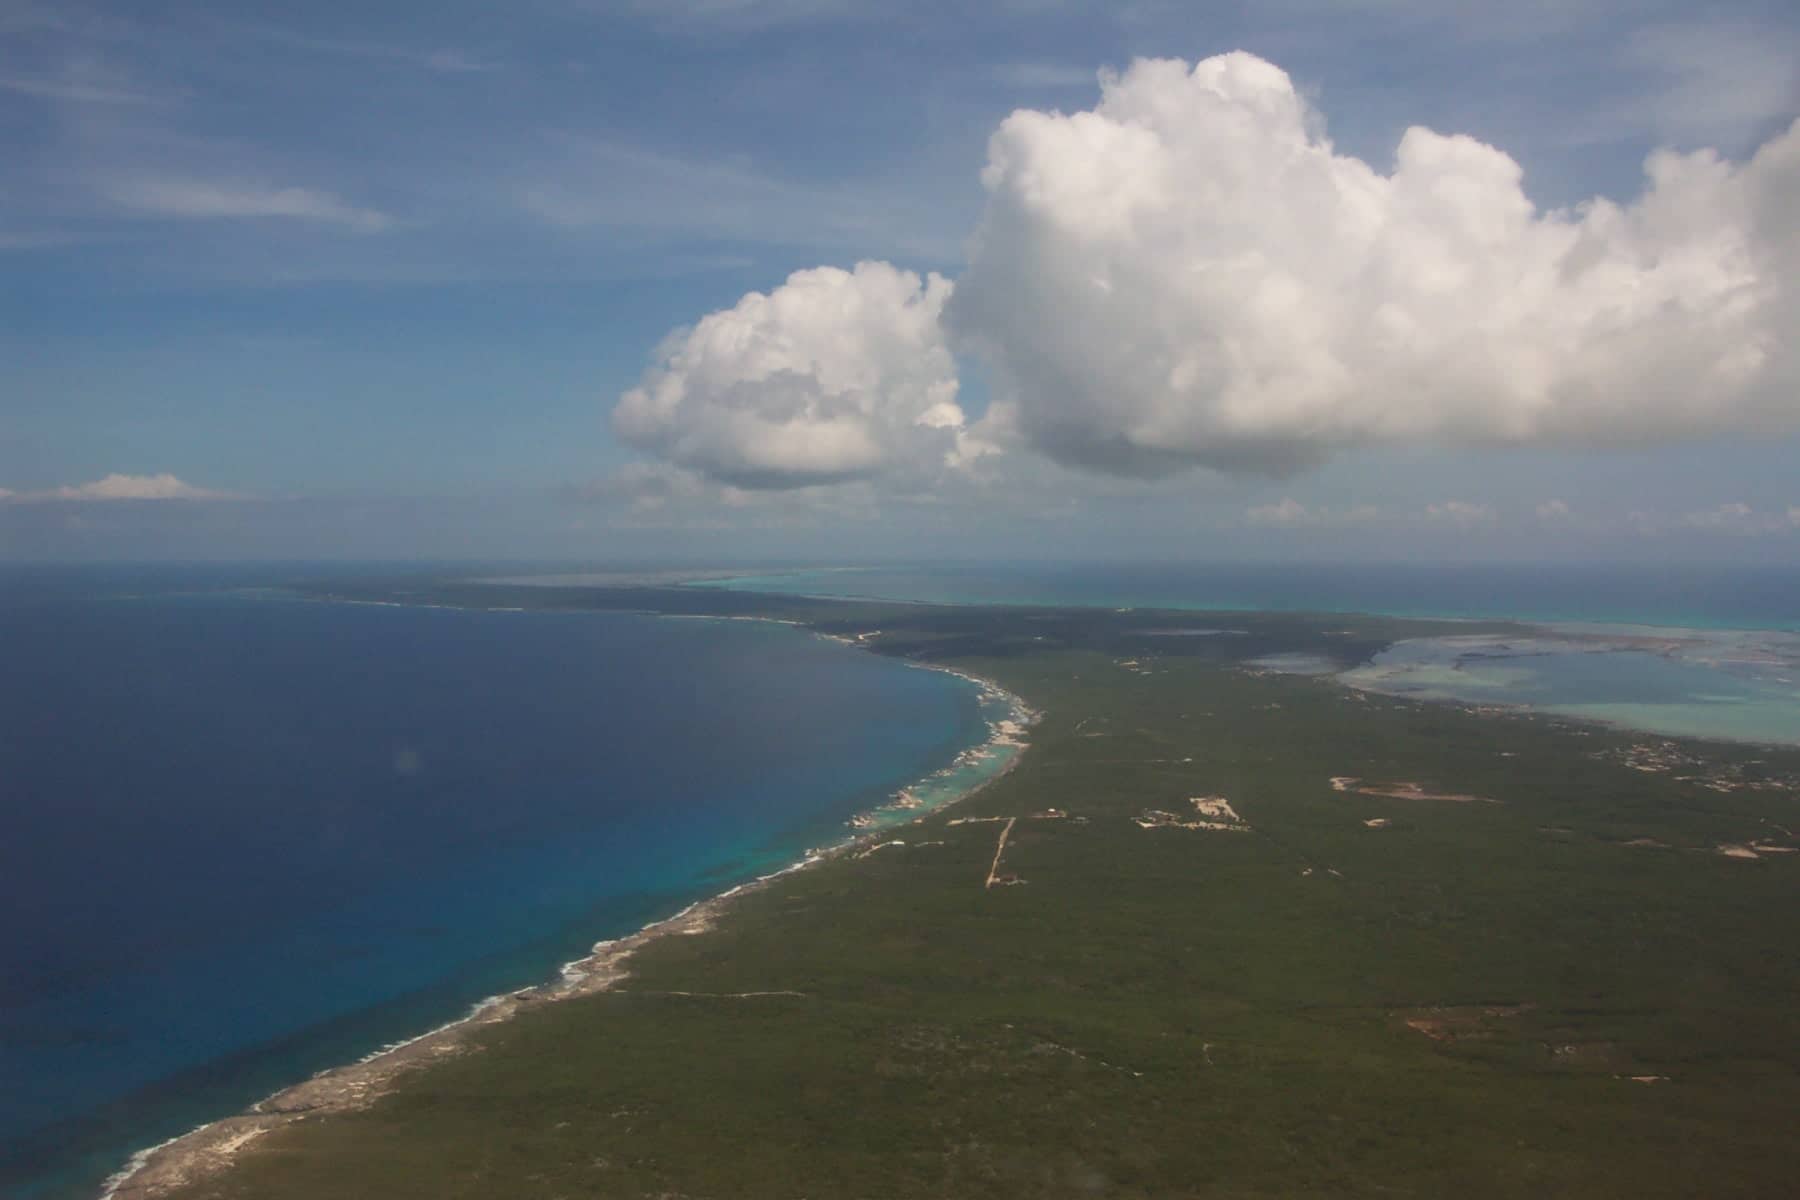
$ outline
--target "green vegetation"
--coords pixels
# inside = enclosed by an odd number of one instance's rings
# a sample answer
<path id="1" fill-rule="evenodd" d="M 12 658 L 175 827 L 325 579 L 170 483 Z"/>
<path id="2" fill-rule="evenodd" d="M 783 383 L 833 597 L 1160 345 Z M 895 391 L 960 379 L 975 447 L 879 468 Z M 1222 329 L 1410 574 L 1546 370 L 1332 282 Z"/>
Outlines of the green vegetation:
<path id="1" fill-rule="evenodd" d="M 1327 680 L 1252 673 L 1241 660 L 1277 651 L 1319 652 L 1349 664 L 1423 623 L 1340 617 L 903 608 L 649 589 L 442 589 L 431 598 L 453 602 L 767 613 L 846 633 L 879 630 L 878 651 L 940 660 L 993 678 L 1045 713 L 1021 766 L 971 799 L 892 834 L 908 844 L 827 863 L 745 896 L 712 932 L 651 942 L 618 991 L 539 1008 L 478 1035 L 479 1050 L 413 1075 L 371 1108 L 293 1125 L 257 1141 L 230 1172 L 181 1193 L 200 1198 L 946 1197 L 1106 1196 L 1283 1197 L 1771 1196 L 1793 1194 L 1792 1134 L 1800 1103 L 1800 957 L 1793 948 L 1800 854 L 1729 859 L 1719 843 L 1794 842 L 1800 753 L 1684 743 L 1680 765 L 1649 770 L 1631 734 L 1356 695 Z M 1196 796 L 1225 796 L 1250 831 L 1139 827 L 1132 819 L 1151 809 L 1192 817 Z M 1334 775 L 1479 799 L 1402 799 L 1333 788 Z M 1015 817 L 999 869 L 1022 884 L 984 887 L 1002 825 L 989 817 Z M 1170 635 L 1182 627 L 1242 630 L 1217 636 Z"/>

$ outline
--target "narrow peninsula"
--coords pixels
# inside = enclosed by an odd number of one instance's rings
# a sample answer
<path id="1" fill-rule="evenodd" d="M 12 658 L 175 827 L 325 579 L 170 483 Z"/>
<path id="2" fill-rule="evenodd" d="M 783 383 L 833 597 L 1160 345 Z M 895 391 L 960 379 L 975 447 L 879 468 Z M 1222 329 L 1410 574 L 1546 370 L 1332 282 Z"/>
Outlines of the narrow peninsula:
<path id="1" fill-rule="evenodd" d="M 120 1199 L 253 1200 L 623 1197 L 1775 1196 L 1793 1189 L 1792 1131 L 1800 1105 L 1800 969 L 1793 915 L 1800 884 L 1800 749 L 1660 738 L 1568 719 L 1357 691 L 1324 674 L 1279 669 L 1296 660 L 1350 670 L 1402 637 L 1518 631 L 1516 627 L 1335 616 L 951 607 L 832 602 L 658 586 L 557 587 L 361 582 L 323 595 L 407 603 L 607 609 L 790 620 L 868 648 L 992 680 L 1040 713 L 1018 766 L 967 798 L 608 946 L 561 984 L 524 994 L 376 1069 L 328 1076 L 154 1155 L 115 1191 Z"/>

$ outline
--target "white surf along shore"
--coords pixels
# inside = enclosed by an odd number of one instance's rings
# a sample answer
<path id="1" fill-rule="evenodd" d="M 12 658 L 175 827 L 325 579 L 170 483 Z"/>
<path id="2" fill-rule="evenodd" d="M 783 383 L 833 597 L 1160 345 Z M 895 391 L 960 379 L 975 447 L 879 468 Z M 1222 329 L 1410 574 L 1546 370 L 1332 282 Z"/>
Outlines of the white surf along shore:
<path id="1" fill-rule="evenodd" d="M 587 955 L 563 964 L 555 979 L 484 999 L 463 1016 L 417 1036 L 385 1046 L 352 1063 L 331 1068 L 262 1099 L 243 1112 L 219 1119 L 132 1155 L 123 1168 L 104 1183 L 100 1200 L 150 1200 L 229 1168 L 239 1152 L 269 1132 L 310 1117 L 355 1110 L 371 1104 L 409 1072 L 463 1052 L 471 1035 L 484 1027 L 507 1021 L 523 1010 L 612 989 L 629 976 L 628 961 L 640 948 L 661 937 L 702 934 L 711 928 L 733 901 L 782 877 L 857 849 L 889 829 L 915 821 L 968 797 L 1015 767 L 1026 746 L 1026 733 L 1040 714 L 992 681 L 961 669 L 909 659 L 894 659 L 903 665 L 955 675 L 978 688 L 988 739 L 959 753 L 950 764 L 899 790 L 887 802 L 850 818 L 847 836 L 832 845 L 810 849 L 795 862 L 695 902 L 626 936 L 596 942 Z M 812 631 L 815 636 L 868 650 L 873 633 L 849 637 Z M 668 619 L 753 620 L 809 628 L 799 622 L 760 617 L 686 617 L 667 614 Z"/>

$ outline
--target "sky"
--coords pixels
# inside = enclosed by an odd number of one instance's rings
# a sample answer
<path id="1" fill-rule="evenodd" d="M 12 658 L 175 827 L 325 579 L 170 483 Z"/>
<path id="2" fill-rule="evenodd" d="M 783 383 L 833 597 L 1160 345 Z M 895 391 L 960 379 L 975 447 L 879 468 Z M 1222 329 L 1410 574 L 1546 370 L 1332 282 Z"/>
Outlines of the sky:
<path id="1" fill-rule="evenodd" d="M 0 559 L 855 560 L 932 558 L 1800 562 L 1800 10 L 1788 0 L 1520 0 L 868 3 L 858 0 L 518 0 L 512 3 L 0 2 Z"/>

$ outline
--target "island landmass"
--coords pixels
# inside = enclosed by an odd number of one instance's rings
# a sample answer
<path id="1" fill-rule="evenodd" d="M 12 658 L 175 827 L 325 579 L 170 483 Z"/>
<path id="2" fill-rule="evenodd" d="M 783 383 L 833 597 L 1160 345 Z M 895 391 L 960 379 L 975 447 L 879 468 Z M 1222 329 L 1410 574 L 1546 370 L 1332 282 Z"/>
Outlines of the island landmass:
<path id="1" fill-rule="evenodd" d="M 1521 625 L 1328 615 L 943 606 L 834 601 L 622 581 L 560 587 L 408 580 L 317 585 L 318 599 L 786 620 L 870 650 L 990 680 L 1039 714 L 1017 766 L 955 804 L 869 835 L 611 943 L 548 984 L 499 999 L 464 1021 L 301 1085 L 142 1157 L 113 1193 L 129 1198 L 956 1196 L 1770 1196 L 1793 1189 L 1792 1122 L 1800 1110 L 1800 968 L 1793 914 L 1800 869 L 1800 749 L 1663 737 L 1491 706 L 1410 699 L 1347 687 L 1336 679 L 1402 638 L 1523 633 Z"/>

